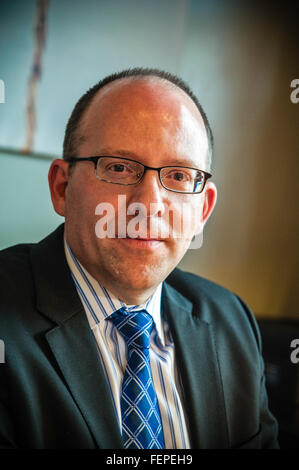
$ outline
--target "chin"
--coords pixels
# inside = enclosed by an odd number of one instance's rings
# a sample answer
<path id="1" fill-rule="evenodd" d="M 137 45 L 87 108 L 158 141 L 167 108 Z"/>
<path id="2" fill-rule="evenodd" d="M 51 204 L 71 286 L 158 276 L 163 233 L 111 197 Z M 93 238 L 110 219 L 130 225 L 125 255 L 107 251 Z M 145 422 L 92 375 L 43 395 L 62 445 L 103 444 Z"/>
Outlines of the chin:
<path id="1" fill-rule="evenodd" d="M 109 291 L 108 283 L 114 291 L 126 289 L 128 291 L 130 290 L 138 292 L 154 290 L 168 275 L 176 265 L 172 262 L 169 266 L 169 261 L 161 257 L 156 257 L 156 259 L 144 257 L 139 256 L 138 258 L 128 256 L 128 258 L 120 260 L 120 258 L 115 251 L 111 257 L 111 252 L 109 252 L 109 256 L 102 256 L 101 271 L 100 277 L 105 285 L 105 280 Z M 105 257 L 105 263 L 102 262 Z"/>
<path id="2" fill-rule="evenodd" d="M 114 271 L 113 276 L 115 280 L 115 285 L 121 286 L 127 290 L 137 291 L 141 292 L 155 289 L 155 287 L 167 276 L 162 276 L 162 272 L 160 269 L 158 272 L 154 269 L 151 269 L 147 266 L 135 266 L 134 269 L 122 269 L 115 273 Z"/>
<path id="3" fill-rule="evenodd" d="M 146 291 L 152 289 L 154 289 L 161 281 L 158 276 L 146 276 L 141 275 L 137 276 L 126 276 L 123 280 L 123 285 L 126 285 L 128 289 L 131 289 L 139 291 Z"/>

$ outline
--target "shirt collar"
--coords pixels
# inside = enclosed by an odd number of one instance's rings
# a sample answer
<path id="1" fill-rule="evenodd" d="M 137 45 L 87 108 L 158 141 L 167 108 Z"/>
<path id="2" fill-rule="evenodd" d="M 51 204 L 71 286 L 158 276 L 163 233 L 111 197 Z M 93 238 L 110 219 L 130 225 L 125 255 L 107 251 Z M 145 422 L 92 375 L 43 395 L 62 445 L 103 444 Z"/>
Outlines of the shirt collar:
<path id="1" fill-rule="evenodd" d="M 67 262 L 69 267 L 77 289 L 85 308 L 91 328 L 107 318 L 114 312 L 124 306 L 133 311 L 137 310 L 146 309 L 148 313 L 152 316 L 157 333 L 163 345 L 165 344 L 164 332 L 162 327 L 161 316 L 161 301 L 162 283 L 159 284 L 153 294 L 144 304 L 138 305 L 127 305 L 120 300 L 97 281 L 81 264 L 75 256 L 64 238 L 64 248 Z"/>

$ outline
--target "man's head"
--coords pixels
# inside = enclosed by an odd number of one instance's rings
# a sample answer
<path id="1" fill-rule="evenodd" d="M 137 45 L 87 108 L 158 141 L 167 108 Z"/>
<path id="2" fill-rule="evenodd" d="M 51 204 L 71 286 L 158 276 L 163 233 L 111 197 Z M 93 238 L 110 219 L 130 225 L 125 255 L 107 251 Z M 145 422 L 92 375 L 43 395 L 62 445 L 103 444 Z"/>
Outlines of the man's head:
<path id="1" fill-rule="evenodd" d="M 81 98 L 75 108 L 68 124 L 64 144 L 64 160 L 54 160 L 48 173 L 53 204 L 56 211 L 65 217 L 65 236 L 74 253 L 85 268 L 103 285 L 127 303 L 140 303 L 148 298 L 156 287 L 177 265 L 187 250 L 193 236 L 201 231 L 216 202 L 216 189 L 213 183 L 207 182 L 201 194 L 188 194 L 173 192 L 162 186 L 157 171 L 148 170 L 138 184 L 128 186 L 99 180 L 95 177 L 94 165 L 92 161 L 77 162 L 69 172 L 68 157 L 85 157 L 107 155 L 129 158 L 150 167 L 158 168 L 166 166 L 190 167 L 209 172 L 212 146 L 212 136 L 205 114 L 187 87 L 183 88 L 167 78 L 143 71 L 132 76 L 125 72 L 102 82 Z M 126 199 L 126 208 L 133 204 L 138 204 L 148 209 L 141 239 L 119 238 L 119 195 Z M 116 238 L 97 238 L 95 231 L 98 216 L 95 212 L 98 203 L 108 202 L 115 209 Z M 184 216 L 184 231 L 181 237 L 176 237 L 175 216 L 180 219 Z M 150 229 L 159 227 L 168 236 L 151 236 Z M 126 213 L 126 225 L 131 222 L 135 215 Z M 149 209 L 151 204 L 160 208 L 153 212 Z M 171 217 L 166 217 L 167 207 L 171 207 Z"/>
<path id="2" fill-rule="evenodd" d="M 187 84 L 181 79 L 175 75 L 169 73 L 159 69 L 151 68 L 133 68 L 109 75 L 92 87 L 79 99 L 74 108 L 67 124 L 65 134 L 63 146 L 63 158 L 66 159 L 77 156 L 77 149 L 84 137 L 80 131 L 80 122 L 85 110 L 89 105 L 95 95 L 106 85 L 122 78 L 127 78 L 138 79 L 142 77 L 156 77 L 166 82 L 170 82 L 182 90 L 191 98 L 201 114 L 206 130 L 207 134 L 209 149 L 207 157 L 207 169 L 211 169 L 213 152 L 213 134 L 207 117 L 202 107 L 197 98 Z"/>

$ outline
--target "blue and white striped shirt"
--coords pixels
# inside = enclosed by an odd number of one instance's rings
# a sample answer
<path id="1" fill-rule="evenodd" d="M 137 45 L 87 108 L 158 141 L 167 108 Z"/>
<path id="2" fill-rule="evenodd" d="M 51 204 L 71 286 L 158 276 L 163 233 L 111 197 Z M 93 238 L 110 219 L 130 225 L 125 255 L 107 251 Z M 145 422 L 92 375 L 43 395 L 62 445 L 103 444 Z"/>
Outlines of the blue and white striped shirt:
<path id="1" fill-rule="evenodd" d="M 127 362 L 127 347 L 122 336 L 112 322 L 107 320 L 112 313 L 125 305 L 91 276 L 75 257 L 65 240 L 65 254 L 76 287 L 88 319 L 89 323 L 97 344 L 99 354 L 111 393 L 121 431 L 121 416 L 120 401 L 121 385 Z M 136 306 L 126 306 L 133 310 L 138 310 L 145 308 L 154 320 L 150 346 L 150 360 L 154 386 L 156 391 L 162 422 L 166 449 L 189 449 L 190 445 L 186 419 L 182 402 L 183 395 L 182 388 L 176 365 L 174 345 L 167 322 L 161 319 L 161 296 L 162 282 L 152 296 L 145 304 Z"/>

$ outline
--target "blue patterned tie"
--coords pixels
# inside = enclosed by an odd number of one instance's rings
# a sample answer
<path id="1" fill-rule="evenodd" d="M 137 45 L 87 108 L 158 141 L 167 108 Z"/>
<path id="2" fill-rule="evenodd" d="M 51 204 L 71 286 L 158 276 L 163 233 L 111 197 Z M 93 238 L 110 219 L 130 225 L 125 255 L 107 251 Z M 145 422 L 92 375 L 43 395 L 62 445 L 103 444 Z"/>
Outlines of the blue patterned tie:
<path id="1" fill-rule="evenodd" d="M 126 342 L 128 349 L 128 359 L 126 368 L 123 379 L 121 397 L 122 429 L 123 444 L 126 449 L 159 449 L 164 448 L 164 439 L 159 408 L 151 374 L 149 349 L 150 345 L 150 337 L 153 324 L 153 320 L 146 310 L 129 312 L 123 307 L 109 317 L 122 335 Z"/>

